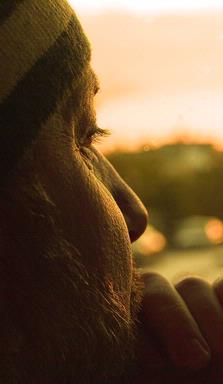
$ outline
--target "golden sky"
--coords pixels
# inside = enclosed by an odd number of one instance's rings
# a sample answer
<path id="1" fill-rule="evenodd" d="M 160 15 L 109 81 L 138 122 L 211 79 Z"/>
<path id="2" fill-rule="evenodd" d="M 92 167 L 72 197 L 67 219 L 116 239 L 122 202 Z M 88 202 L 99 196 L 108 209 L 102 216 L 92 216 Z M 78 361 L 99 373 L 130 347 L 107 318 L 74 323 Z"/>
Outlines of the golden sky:
<path id="1" fill-rule="evenodd" d="M 125 146 L 132 147 L 143 144 L 154 145 L 178 138 L 194 138 L 198 140 L 212 140 L 223 146 L 223 11 L 210 11 L 199 10 L 187 12 L 151 13 L 138 14 L 125 11 L 102 12 L 100 13 L 77 10 L 93 48 L 93 66 L 99 78 L 101 85 L 101 91 L 97 99 L 98 122 L 101 126 L 109 128 L 112 133 L 111 139 L 106 139 L 110 146 Z"/>
<path id="2" fill-rule="evenodd" d="M 214 9 L 212 8 L 218 9 L 223 7 L 222 0 L 180 0 L 155 0 L 157 1 L 149 0 L 68 0 L 72 5 L 81 10 L 92 11 L 100 12 L 106 9 L 119 9 L 126 10 L 139 13 L 146 12 L 161 12 L 166 11 L 170 12 L 178 10 L 190 10 L 199 9 L 201 10 L 209 8 Z"/>

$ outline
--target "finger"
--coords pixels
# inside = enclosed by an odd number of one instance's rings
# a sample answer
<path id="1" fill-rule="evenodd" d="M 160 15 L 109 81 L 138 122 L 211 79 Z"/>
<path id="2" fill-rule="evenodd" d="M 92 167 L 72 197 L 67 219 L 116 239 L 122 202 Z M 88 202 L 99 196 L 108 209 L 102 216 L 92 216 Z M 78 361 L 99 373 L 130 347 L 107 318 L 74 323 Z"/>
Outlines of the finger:
<path id="1" fill-rule="evenodd" d="M 176 285 L 177 290 L 183 298 L 195 319 L 211 350 L 213 361 L 223 364 L 223 310 L 216 295 L 214 290 L 211 285 L 207 282 L 199 278 L 192 277 L 184 280 Z"/>
<path id="2" fill-rule="evenodd" d="M 213 284 L 213 288 L 221 304 L 222 307 L 223 305 L 223 278 L 220 278 L 216 280 Z"/>
<path id="3" fill-rule="evenodd" d="M 210 353 L 209 348 L 189 310 L 180 296 L 172 285 L 163 277 L 154 273 L 148 273 L 143 276 L 145 287 L 143 302 L 143 308 L 148 326 L 159 338 L 164 346 L 170 359 L 178 367 L 184 367 L 190 369 L 198 369 L 208 364 L 210 357 Z"/>

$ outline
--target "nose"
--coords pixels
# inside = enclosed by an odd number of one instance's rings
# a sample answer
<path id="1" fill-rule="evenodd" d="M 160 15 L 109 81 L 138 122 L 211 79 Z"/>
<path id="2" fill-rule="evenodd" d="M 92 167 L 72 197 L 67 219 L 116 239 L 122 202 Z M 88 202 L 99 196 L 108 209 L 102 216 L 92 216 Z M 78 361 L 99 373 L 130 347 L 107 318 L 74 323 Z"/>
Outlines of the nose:
<path id="1" fill-rule="evenodd" d="M 126 193 L 126 190 L 121 192 L 117 195 L 116 201 L 119 206 L 121 210 L 127 225 L 131 242 L 135 241 L 142 235 L 145 230 L 147 226 L 148 218 L 148 213 L 146 209 L 141 201 L 135 193 L 130 189 L 128 189 L 128 193 Z"/>
<path id="2" fill-rule="evenodd" d="M 138 212 L 134 212 L 134 219 L 125 214 L 124 215 L 125 220 L 128 228 L 129 234 L 130 239 L 132 243 L 138 239 L 144 232 L 147 226 L 148 216 L 146 209 L 145 211 L 142 210 L 141 212 L 137 211 Z"/>
<path id="3" fill-rule="evenodd" d="M 98 177 L 108 189 L 111 193 L 116 202 L 120 209 L 123 215 L 128 228 L 129 235 L 131 242 L 135 241 L 142 235 L 146 228 L 148 219 L 148 214 L 146 209 L 140 199 L 128 185 L 121 177 L 114 168 L 108 160 L 98 151 L 94 149 L 98 161 L 95 165 L 95 171 L 98 166 Z"/>

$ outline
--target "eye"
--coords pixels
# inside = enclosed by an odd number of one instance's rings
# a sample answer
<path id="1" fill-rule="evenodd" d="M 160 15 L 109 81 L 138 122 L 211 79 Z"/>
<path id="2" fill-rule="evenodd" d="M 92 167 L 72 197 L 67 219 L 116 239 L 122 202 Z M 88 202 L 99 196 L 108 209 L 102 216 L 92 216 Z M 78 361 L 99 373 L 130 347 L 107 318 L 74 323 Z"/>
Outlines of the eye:
<path id="1" fill-rule="evenodd" d="M 95 155 L 93 151 L 92 150 L 92 145 L 95 143 L 100 141 L 102 137 L 107 137 L 111 133 L 107 130 L 96 127 L 93 129 L 89 130 L 85 137 L 79 140 L 79 150 L 87 165 L 90 170 L 93 170 L 93 165 L 95 157 Z"/>
<path id="2" fill-rule="evenodd" d="M 95 143 L 100 142 L 103 137 L 106 137 L 110 135 L 110 133 L 108 130 L 99 128 L 100 127 L 95 127 L 95 128 L 88 131 L 85 137 L 81 140 L 80 145 L 85 147 L 89 147 Z"/>

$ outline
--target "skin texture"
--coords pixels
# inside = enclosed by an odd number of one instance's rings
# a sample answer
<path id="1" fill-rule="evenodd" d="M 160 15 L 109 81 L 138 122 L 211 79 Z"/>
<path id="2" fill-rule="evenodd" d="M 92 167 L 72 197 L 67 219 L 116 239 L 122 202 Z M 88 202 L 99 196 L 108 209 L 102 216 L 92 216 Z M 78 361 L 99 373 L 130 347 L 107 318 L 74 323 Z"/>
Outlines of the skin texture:
<path id="1" fill-rule="evenodd" d="M 90 132 L 96 129 L 95 111 L 93 105 L 93 100 L 97 84 L 91 68 L 87 68 L 74 95 L 74 100 L 79 100 L 78 106 L 74 104 L 70 117 L 65 111 L 66 120 L 56 133 L 52 124 L 53 132 L 48 129 L 40 135 L 35 151 L 37 158 L 37 164 L 40 181 L 58 209 L 63 233 L 69 243 L 75 246 L 84 261 L 90 273 L 94 273 L 104 280 L 120 297 L 127 311 L 130 307 L 130 294 L 132 283 L 132 262 L 130 241 L 137 238 L 143 233 L 147 223 L 147 213 L 142 203 L 132 190 L 124 182 L 104 156 L 92 146 L 88 137 Z M 40 159 L 40 151 L 44 155 Z"/>
<path id="2" fill-rule="evenodd" d="M 36 384 L 91 383 L 132 383 L 136 384 L 151 383 L 220 383 L 222 379 L 220 368 L 222 360 L 222 348 L 218 338 L 222 333 L 222 319 L 223 285 L 221 281 L 212 286 L 198 279 L 187 279 L 174 287 L 161 276 L 151 273 L 139 278 L 134 270 L 130 244 L 143 233 L 147 223 L 147 213 L 141 201 L 119 176 L 111 165 L 92 144 L 92 138 L 97 130 L 93 101 L 98 85 L 91 68 L 87 66 L 72 94 L 67 96 L 47 123 L 21 161 L 7 189 L 1 191 L 1 211 L 0 307 L 2 323 L 0 336 L 2 341 L 0 371 L 2 382 L 11 384 L 30 383 Z M 211 330 L 208 322 L 215 322 L 218 326 Z"/>
<path id="3" fill-rule="evenodd" d="M 91 144 L 91 136 L 88 130 L 96 130 L 95 113 L 93 107 L 93 100 L 97 84 L 91 70 L 88 66 L 71 98 L 62 103 L 43 129 L 18 166 L 16 173 L 6 191 L 2 191 L 1 241 L 2 247 L 2 258 L 1 281 L 11 287 L 10 294 L 6 296 L 2 313 L 7 310 L 14 325 L 8 331 L 15 334 L 18 340 L 12 347 L 17 351 L 12 355 L 7 339 L 5 349 L 2 353 L 5 357 L 2 369 L 5 382 L 63 383 L 78 382 L 88 383 L 112 382 L 124 371 L 134 355 L 134 320 L 140 295 L 138 291 L 132 263 L 131 242 L 141 235 L 147 225 L 147 213 L 142 203 L 116 172 L 111 165 Z"/>

